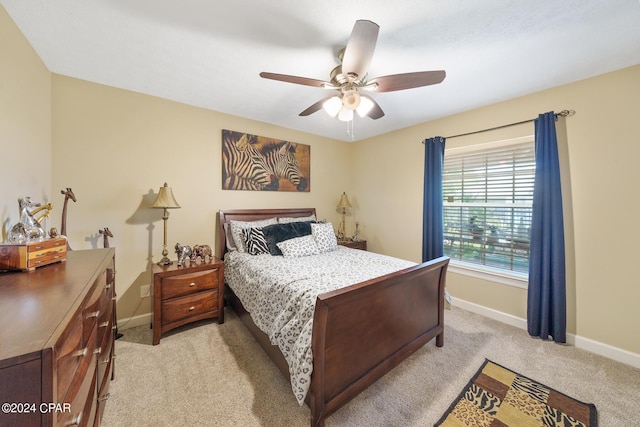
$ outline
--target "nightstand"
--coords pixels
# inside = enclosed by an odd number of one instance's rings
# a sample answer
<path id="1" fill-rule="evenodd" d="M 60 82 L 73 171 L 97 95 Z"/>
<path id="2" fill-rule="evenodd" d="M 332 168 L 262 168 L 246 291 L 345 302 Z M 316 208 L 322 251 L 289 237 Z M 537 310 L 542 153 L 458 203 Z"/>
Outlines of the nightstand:
<path id="1" fill-rule="evenodd" d="M 367 250 L 367 244 L 366 240 L 350 241 L 352 240 L 344 241 L 340 241 L 339 239 L 338 244 L 343 246 L 355 249 Z"/>
<path id="2" fill-rule="evenodd" d="M 153 340 L 153 345 L 157 345 L 163 333 L 183 325 L 200 320 L 210 318 L 218 318 L 218 323 L 222 324 L 224 320 L 223 298 L 224 294 L 224 262 L 216 258 L 211 258 L 209 262 L 193 263 L 187 266 L 178 267 L 176 262 L 170 265 L 162 266 L 155 264 L 152 269 L 153 277 L 153 312 L 152 316 Z"/>

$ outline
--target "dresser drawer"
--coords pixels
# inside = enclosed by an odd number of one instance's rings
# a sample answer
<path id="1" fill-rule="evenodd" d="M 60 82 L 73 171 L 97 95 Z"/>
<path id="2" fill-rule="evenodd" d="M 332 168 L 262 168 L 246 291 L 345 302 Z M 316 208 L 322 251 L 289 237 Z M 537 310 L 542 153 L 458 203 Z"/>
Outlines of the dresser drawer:
<path id="1" fill-rule="evenodd" d="M 66 260 L 66 247 L 56 247 L 49 249 L 44 249 L 28 253 L 28 259 L 27 266 L 28 268 L 42 266 L 40 265 L 45 265 L 60 261 Z"/>
<path id="2" fill-rule="evenodd" d="M 203 291 L 190 295 L 165 301 L 162 304 L 162 324 L 165 325 L 182 319 L 201 314 L 211 312 L 218 312 L 218 291 L 217 290 Z"/>
<path id="3" fill-rule="evenodd" d="M 112 289 L 112 285 L 107 289 L 106 276 L 104 273 L 99 276 L 94 285 L 93 289 L 85 303 L 83 311 L 83 326 L 85 343 L 101 315 L 103 315 L 107 305 L 106 303 L 107 295 Z"/>
<path id="4" fill-rule="evenodd" d="M 81 421 L 77 425 L 93 425 L 96 404 L 97 358 L 96 350 L 97 342 L 97 335 L 95 331 L 90 336 L 86 347 L 82 348 L 78 367 L 63 401 L 65 403 L 69 403 L 71 407 L 70 411 L 63 412 L 58 414 L 58 419 L 59 425 L 76 425 L 72 423 L 77 420 Z"/>
<path id="5" fill-rule="evenodd" d="M 213 270 L 202 271 L 164 278 L 162 281 L 162 299 L 164 300 L 208 289 L 218 289 L 218 269 Z"/>
<path id="6" fill-rule="evenodd" d="M 69 388 L 82 358 L 83 354 L 88 353 L 84 346 L 82 325 L 83 325 L 81 313 L 79 311 L 70 322 L 60 340 L 56 345 L 57 394 L 59 401 L 63 402 Z"/>

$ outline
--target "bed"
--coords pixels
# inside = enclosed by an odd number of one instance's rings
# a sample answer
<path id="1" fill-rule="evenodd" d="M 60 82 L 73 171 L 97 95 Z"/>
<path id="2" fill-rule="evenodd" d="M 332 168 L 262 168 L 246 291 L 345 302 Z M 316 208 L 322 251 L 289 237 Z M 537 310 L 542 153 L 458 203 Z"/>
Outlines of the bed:
<path id="1" fill-rule="evenodd" d="M 325 419 L 428 342 L 435 338 L 435 345 L 440 348 L 444 343 L 444 289 L 448 258 L 442 257 L 423 264 L 407 263 L 400 270 L 318 294 L 313 303 L 313 315 L 310 324 L 310 352 L 313 356 L 310 383 L 303 401 L 311 408 L 311 426 L 324 426 Z M 294 218 L 305 219 L 315 215 L 315 208 L 299 209 L 273 209 L 227 210 L 219 212 L 218 256 L 223 259 L 227 252 L 227 232 L 231 221 L 253 222 L 273 218 Z M 289 363 L 278 346 L 273 344 L 269 336 L 259 328 L 249 312 L 231 286 L 225 286 L 226 300 L 283 374 L 292 381 Z M 359 250 L 340 247 L 340 254 L 347 258 L 359 258 L 362 254 L 345 252 Z M 230 255 L 227 260 L 241 258 Z M 225 276 L 233 272 L 225 270 Z M 375 258 L 384 256 L 372 254 Z"/>

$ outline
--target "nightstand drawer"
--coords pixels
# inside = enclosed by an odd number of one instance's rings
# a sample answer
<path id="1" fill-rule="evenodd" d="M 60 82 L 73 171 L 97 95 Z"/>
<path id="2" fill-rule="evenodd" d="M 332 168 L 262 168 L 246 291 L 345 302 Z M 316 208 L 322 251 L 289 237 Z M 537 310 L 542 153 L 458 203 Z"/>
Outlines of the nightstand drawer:
<path id="1" fill-rule="evenodd" d="M 179 320 L 209 312 L 218 312 L 218 290 L 215 290 L 199 292 L 195 294 L 168 300 L 162 302 L 162 324 L 165 325 Z"/>
<path id="2" fill-rule="evenodd" d="M 165 300 L 176 297 L 208 289 L 218 289 L 218 269 L 191 273 L 176 276 L 167 277 L 162 280 L 162 299 Z"/>

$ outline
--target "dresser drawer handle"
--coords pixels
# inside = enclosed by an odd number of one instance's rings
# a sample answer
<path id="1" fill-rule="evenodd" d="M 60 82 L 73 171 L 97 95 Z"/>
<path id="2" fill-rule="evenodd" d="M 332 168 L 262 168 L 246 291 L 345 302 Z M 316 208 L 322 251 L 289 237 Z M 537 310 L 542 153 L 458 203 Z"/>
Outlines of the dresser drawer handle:
<path id="1" fill-rule="evenodd" d="M 112 297 L 111 301 L 112 300 L 113 301 L 117 301 L 117 297 L 116 296 Z"/>
<path id="2" fill-rule="evenodd" d="M 80 425 L 80 423 L 82 419 L 82 413 L 79 413 L 70 420 L 71 421 L 64 426 L 71 426 Z"/>
<path id="3" fill-rule="evenodd" d="M 103 396 L 98 398 L 98 402 L 105 401 L 110 398 L 110 393 L 108 393 Z"/>
<path id="4" fill-rule="evenodd" d="M 195 310 L 195 306 L 192 306 L 187 310 L 191 311 Z"/>
<path id="5" fill-rule="evenodd" d="M 112 328 L 113 331 L 116 331 L 117 329 L 117 325 L 113 325 Z"/>
<path id="6" fill-rule="evenodd" d="M 189 287 L 193 287 L 197 285 L 196 284 L 195 282 L 191 282 L 190 284 L 189 282 Z"/>
<path id="7" fill-rule="evenodd" d="M 106 359 L 101 361 L 100 360 L 100 364 L 107 364 L 109 363 L 111 359 L 109 358 Z"/>
<path id="8" fill-rule="evenodd" d="M 98 355 L 101 354 L 101 348 L 96 348 L 93 353 L 94 354 Z"/>
<path id="9" fill-rule="evenodd" d="M 102 323 L 98 326 L 102 328 L 103 327 L 107 327 L 109 323 L 109 321 L 106 321 Z"/>
<path id="10" fill-rule="evenodd" d="M 109 290 L 111 287 L 111 283 L 107 284 L 105 287 L 105 291 Z"/>
<path id="11" fill-rule="evenodd" d="M 94 312 L 88 313 L 87 314 L 85 318 L 88 319 L 95 317 L 97 318 L 99 316 L 100 312 L 99 310 Z"/>
<path id="12" fill-rule="evenodd" d="M 86 356 L 88 352 L 88 347 L 87 349 L 86 347 L 81 350 L 79 350 L 72 354 L 76 357 L 82 357 Z"/>

